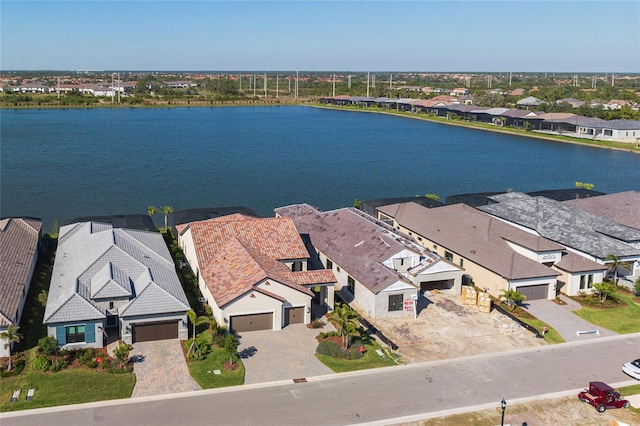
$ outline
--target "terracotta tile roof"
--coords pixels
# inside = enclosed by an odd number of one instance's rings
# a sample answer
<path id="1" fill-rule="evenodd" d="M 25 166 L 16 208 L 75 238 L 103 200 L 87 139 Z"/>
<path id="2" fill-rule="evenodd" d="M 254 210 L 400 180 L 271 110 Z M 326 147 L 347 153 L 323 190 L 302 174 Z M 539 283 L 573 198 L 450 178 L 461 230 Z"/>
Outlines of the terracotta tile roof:
<path id="1" fill-rule="evenodd" d="M 202 275 L 208 288 L 220 308 L 249 292 L 255 290 L 257 285 L 268 279 L 274 280 L 313 297 L 313 293 L 304 285 L 322 284 L 336 282 L 332 272 L 327 270 L 293 272 L 284 264 L 263 254 L 258 250 L 250 246 L 245 245 L 236 238 L 230 238 L 209 263 L 203 268 Z M 281 296 L 275 295 L 279 300 Z"/>
<path id="2" fill-rule="evenodd" d="M 640 230 L 640 192 L 636 191 L 628 191 L 619 193 L 607 194 L 593 197 L 569 200 L 564 203 L 592 213 L 616 223 Z"/>
<path id="3" fill-rule="evenodd" d="M 445 248 L 509 280 L 542 277 L 557 276 L 559 273 L 514 251 L 507 242 L 512 242 L 535 251 L 549 251 L 562 250 L 563 246 L 514 227 L 464 204 L 456 204 L 428 209 L 414 203 L 404 203 L 378 208 L 383 213 L 394 218 L 399 224 Z"/>
<path id="4" fill-rule="evenodd" d="M 256 218 L 240 214 L 233 215 L 184 224 L 175 227 L 181 235 L 189 228 L 192 234 L 199 263 L 202 269 L 206 267 L 228 241 L 235 237 L 246 247 L 252 247 L 267 257 L 277 260 L 307 259 L 309 255 L 292 220 L 288 218 Z"/>
<path id="5" fill-rule="evenodd" d="M 29 284 L 28 280 L 31 266 L 38 253 L 38 247 L 42 225 L 42 220 L 33 218 L 5 218 L 0 220 L 0 326 L 7 326 L 11 323 L 20 321 L 16 317 L 18 309 L 23 297 L 26 297 L 26 288 Z"/>

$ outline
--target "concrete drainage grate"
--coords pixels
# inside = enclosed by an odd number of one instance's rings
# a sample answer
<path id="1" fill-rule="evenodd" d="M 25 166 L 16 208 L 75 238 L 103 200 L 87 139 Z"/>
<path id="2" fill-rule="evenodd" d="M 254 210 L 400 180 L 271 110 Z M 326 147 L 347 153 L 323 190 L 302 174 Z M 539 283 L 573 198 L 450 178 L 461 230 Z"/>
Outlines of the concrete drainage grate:
<path id="1" fill-rule="evenodd" d="M 305 383 L 307 382 L 306 378 L 297 378 L 292 380 L 294 381 L 292 382 L 297 383 Z"/>

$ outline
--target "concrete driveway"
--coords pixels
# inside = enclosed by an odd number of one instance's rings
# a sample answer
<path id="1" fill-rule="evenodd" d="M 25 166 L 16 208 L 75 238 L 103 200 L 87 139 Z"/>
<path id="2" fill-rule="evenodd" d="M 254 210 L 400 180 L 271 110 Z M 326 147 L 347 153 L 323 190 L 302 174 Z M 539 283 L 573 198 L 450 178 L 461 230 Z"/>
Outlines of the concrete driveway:
<path id="1" fill-rule="evenodd" d="M 582 305 L 561 294 L 560 298 L 568 304 L 560 305 L 550 300 L 534 300 L 526 302 L 523 306 L 529 313 L 553 327 L 567 342 L 578 341 L 602 337 L 616 335 L 617 333 L 594 325 L 579 317 L 572 312 L 579 309 Z M 598 329 L 598 334 L 592 333 L 578 334 L 577 331 L 593 331 Z"/>
<path id="2" fill-rule="evenodd" d="M 190 376 L 182 350 L 181 343 L 178 339 L 169 339 L 156 341 L 134 343 L 130 356 L 136 361 L 133 363 L 136 376 L 136 383 L 131 397 L 138 397 L 168 394 L 198 390 L 202 389 Z"/>
<path id="3" fill-rule="evenodd" d="M 245 384 L 251 384 L 304 378 L 322 375 L 332 374 L 334 372 L 315 358 L 315 350 L 318 344 L 315 338 L 319 333 L 334 330 L 333 326 L 329 323 L 320 329 L 311 329 L 302 324 L 292 324 L 279 331 L 268 330 L 262 331 L 243 332 L 238 334 L 240 344 L 238 350 L 245 368 Z"/>

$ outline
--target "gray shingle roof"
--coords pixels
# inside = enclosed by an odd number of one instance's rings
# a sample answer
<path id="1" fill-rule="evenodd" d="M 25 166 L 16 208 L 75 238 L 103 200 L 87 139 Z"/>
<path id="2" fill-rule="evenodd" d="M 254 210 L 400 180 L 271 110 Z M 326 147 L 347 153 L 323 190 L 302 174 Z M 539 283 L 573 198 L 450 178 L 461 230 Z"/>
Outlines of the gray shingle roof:
<path id="1" fill-rule="evenodd" d="M 106 318 L 106 313 L 96 305 L 96 299 L 113 298 L 130 295 L 132 300 L 119 309 L 119 316 L 125 316 L 185 312 L 190 309 L 188 302 L 176 273 L 172 259 L 160 233 L 117 228 L 113 229 L 111 225 L 92 222 L 84 222 L 61 227 L 60 236 L 44 318 L 45 324 Z"/>
<path id="2" fill-rule="evenodd" d="M 19 318 L 15 318 L 22 299 L 26 294 L 25 288 L 29 285 L 28 280 L 31 266 L 38 253 L 42 223 L 41 219 L 29 218 L 5 218 L 0 220 L 0 326 L 7 326 L 11 323 L 19 322 Z"/>
<path id="3" fill-rule="evenodd" d="M 619 257 L 640 255 L 640 251 L 626 242 L 640 241 L 640 231 L 616 223 L 588 212 L 581 210 L 570 205 L 543 197 L 531 197 L 522 193 L 507 193 L 490 197 L 499 203 L 479 207 L 477 208 L 492 215 L 535 231 L 542 236 L 571 248 L 603 260 L 609 254 L 614 254 Z"/>

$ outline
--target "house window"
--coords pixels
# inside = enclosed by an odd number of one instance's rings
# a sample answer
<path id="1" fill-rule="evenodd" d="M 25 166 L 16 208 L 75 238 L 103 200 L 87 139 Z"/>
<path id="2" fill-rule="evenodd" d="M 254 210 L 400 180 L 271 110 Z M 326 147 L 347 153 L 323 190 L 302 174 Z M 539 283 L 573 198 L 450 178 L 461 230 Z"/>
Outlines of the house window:
<path id="1" fill-rule="evenodd" d="M 355 295 L 355 281 L 352 277 L 348 276 L 347 282 L 348 288 L 352 295 Z"/>
<path id="2" fill-rule="evenodd" d="M 463 267 L 463 260 L 461 257 L 460 262 L 460 267 Z"/>
<path id="3" fill-rule="evenodd" d="M 418 241 L 422 241 L 422 237 L 417 237 Z"/>
<path id="4" fill-rule="evenodd" d="M 453 254 L 447 251 L 446 250 L 444 256 L 446 260 L 451 261 L 449 262 L 453 261 Z"/>
<path id="5" fill-rule="evenodd" d="M 339 274 L 341 271 L 341 270 L 339 266 L 336 266 L 336 270 Z"/>
<path id="6" fill-rule="evenodd" d="M 404 295 L 401 294 L 397 295 L 390 295 L 389 298 L 389 303 L 388 310 L 389 312 L 394 311 L 401 311 L 403 308 L 403 296 Z"/>
<path id="7" fill-rule="evenodd" d="M 433 249 L 436 250 L 438 249 L 438 246 L 435 244 L 433 244 Z"/>
<path id="8" fill-rule="evenodd" d="M 300 261 L 294 261 L 292 265 L 292 271 L 294 272 L 298 271 L 302 271 L 302 262 Z"/>
<path id="9" fill-rule="evenodd" d="M 111 301 L 109 303 L 109 309 L 113 309 L 114 307 L 114 303 L 115 302 Z"/>
<path id="10" fill-rule="evenodd" d="M 593 274 L 589 274 L 588 277 L 587 288 L 591 288 L 593 284 L 594 276 Z"/>
<path id="11" fill-rule="evenodd" d="M 581 275 L 580 278 L 580 289 L 583 290 L 585 289 L 586 285 L 586 277 L 585 275 Z"/>
<path id="12" fill-rule="evenodd" d="M 85 342 L 85 325 L 80 325 L 78 326 L 70 326 L 66 327 L 66 343 L 70 343 Z"/>
<path id="13" fill-rule="evenodd" d="M 326 264 L 326 269 L 331 270 L 333 269 L 333 262 L 331 260 L 327 259 Z"/>

